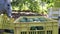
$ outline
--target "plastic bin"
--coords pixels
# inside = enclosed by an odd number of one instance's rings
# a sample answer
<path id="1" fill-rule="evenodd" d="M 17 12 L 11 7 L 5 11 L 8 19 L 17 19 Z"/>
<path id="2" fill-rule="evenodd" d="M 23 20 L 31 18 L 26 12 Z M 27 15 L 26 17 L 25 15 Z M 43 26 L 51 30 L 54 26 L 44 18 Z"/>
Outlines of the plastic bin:
<path id="1" fill-rule="evenodd" d="M 58 34 L 58 22 L 55 20 L 44 17 L 40 16 L 21 16 L 14 22 L 14 34 Z M 32 19 L 34 19 L 34 17 L 36 20 L 29 21 L 27 20 L 31 18 Z M 22 20 L 24 18 L 25 17 L 26 20 L 24 21 L 19 21 Z M 36 18 L 40 18 L 40 20 L 38 19 L 36 19 Z"/>

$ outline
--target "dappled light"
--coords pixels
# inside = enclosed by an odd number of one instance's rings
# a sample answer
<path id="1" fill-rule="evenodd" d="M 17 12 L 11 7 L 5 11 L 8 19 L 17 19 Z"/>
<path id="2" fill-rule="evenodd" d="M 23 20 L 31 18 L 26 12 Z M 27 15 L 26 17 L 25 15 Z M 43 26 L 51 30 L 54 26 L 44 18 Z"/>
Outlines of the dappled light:
<path id="1" fill-rule="evenodd" d="M 43 10 L 43 12 L 47 11 L 46 14 L 48 13 L 48 8 L 53 7 L 54 3 L 54 1 L 50 0 L 20 0 L 16 1 L 18 0 L 13 0 L 12 4 L 12 8 L 14 9 L 11 10 L 21 10 L 21 11 L 25 10 L 29 10 L 34 11 L 38 13 L 41 13 Z M 16 7 L 17 9 L 15 9 Z M 42 7 L 42 5 L 43 5 L 43 6 Z M 19 8 L 17 8 L 17 7 L 18 7 Z"/>

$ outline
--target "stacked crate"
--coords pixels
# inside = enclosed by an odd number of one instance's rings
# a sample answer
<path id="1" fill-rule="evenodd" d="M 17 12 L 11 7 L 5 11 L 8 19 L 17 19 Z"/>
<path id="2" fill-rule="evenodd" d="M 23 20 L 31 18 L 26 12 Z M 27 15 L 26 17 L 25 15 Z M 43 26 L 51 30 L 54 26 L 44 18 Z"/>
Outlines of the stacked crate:
<path id="1" fill-rule="evenodd" d="M 15 27 L 14 25 L 14 34 L 58 34 L 58 22 L 54 20 L 46 18 L 48 20 L 43 21 L 45 20 L 38 22 L 40 21 L 35 22 L 37 21 L 33 22 L 35 21 L 27 22 L 29 21 L 25 22 L 27 21 L 23 22 L 25 21 L 20 21 L 23 17 L 30 18 L 42 18 L 42 17 L 38 16 L 21 16 L 21 17 L 17 19 L 14 23 Z M 44 16 L 43 19 L 44 18 L 45 18 Z"/>

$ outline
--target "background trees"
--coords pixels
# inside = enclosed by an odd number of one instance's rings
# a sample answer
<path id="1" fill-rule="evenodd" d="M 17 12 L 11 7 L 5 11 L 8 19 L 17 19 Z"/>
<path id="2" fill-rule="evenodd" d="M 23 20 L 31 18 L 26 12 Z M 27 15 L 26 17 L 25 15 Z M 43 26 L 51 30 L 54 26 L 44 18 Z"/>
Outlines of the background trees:
<path id="1" fill-rule="evenodd" d="M 48 8 L 55 6 L 54 5 L 54 0 L 12 0 L 11 5 L 12 3 L 12 9 L 15 10 L 21 10 L 19 11 L 28 10 L 35 12 L 40 13 L 42 12 L 47 13 L 49 12 L 47 12 Z"/>

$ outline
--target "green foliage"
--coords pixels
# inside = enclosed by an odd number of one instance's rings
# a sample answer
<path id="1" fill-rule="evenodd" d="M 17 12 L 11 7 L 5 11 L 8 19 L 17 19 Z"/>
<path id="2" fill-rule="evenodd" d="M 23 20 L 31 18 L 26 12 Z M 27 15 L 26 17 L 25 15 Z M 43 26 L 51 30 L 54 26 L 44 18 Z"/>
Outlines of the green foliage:
<path id="1" fill-rule="evenodd" d="M 54 0 L 13 0 L 12 4 L 11 2 L 13 10 L 17 9 L 15 10 L 22 10 L 20 11 L 25 10 L 29 10 L 39 13 L 41 13 L 43 9 L 43 11 L 44 12 L 48 10 L 44 10 L 47 9 L 53 6 L 54 5 L 54 1 L 53 3 Z M 47 6 L 45 6 L 46 8 L 45 9 L 40 8 L 42 7 L 41 3 L 44 2 L 45 2 Z M 43 6 L 43 8 L 44 8 L 44 7 Z M 42 10 L 41 11 L 41 9 L 42 9 Z"/>

